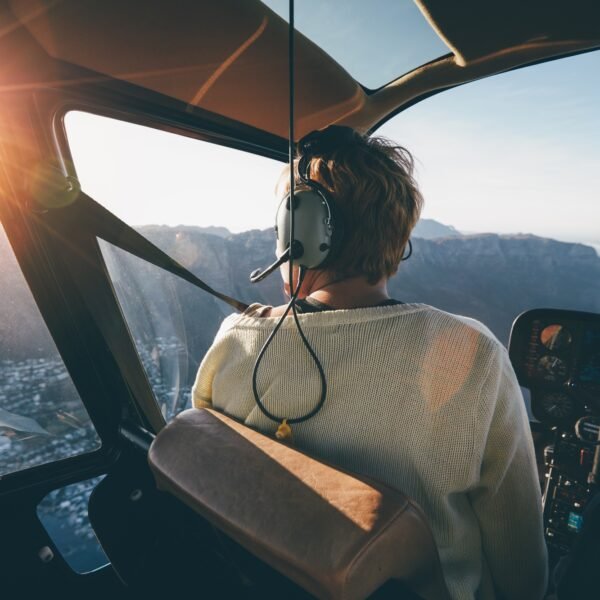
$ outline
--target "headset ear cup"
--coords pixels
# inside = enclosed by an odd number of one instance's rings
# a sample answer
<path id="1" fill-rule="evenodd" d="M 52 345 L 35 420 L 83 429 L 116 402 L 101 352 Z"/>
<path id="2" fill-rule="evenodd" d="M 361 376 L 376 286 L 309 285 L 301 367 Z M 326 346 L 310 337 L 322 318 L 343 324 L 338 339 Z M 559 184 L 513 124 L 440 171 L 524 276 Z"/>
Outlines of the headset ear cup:
<path id="1" fill-rule="evenodd" d="M 315 186 L 310 185 L 295 192 L 294 213 L 295 226 L 293 251 L 295 264 L 308 269 L 314 269 L 321 268 L 326 263 L 334 243 L 335 223 L 330 203 L 324 194 Z M 289 245 L 289 238 L 291 214 L 289 195 L 282 199 L 279 206 L 276 219 L 277 241 L 277 253 L 280 257 Z"/>
<path id="2" fill-rule="evenodd" d="M 329 266 L 338 254 L 344 237 L 344 225 L 335 201 L 333 199 L 330 192 L 322 185 L 318 182 L 310 179 L 306 183 L 307 186 L 320 196 L 326 207 L 331 230 L 331 234 L 329 244 L 329 251 L 327 256 L 319 266 L 319 268 L 323 268 Z"/>

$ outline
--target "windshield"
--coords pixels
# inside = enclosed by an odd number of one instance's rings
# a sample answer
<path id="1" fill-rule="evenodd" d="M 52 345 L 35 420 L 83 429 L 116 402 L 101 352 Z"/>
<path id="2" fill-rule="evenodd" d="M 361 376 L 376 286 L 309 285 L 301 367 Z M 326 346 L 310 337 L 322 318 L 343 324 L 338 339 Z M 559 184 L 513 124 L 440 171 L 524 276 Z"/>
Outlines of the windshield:
<path id="1" fill-rule="evenodd" d="M 425 211 L 413 234 L 414 254 L 390 281 L 390 293 L 400 301 L 425 303 L 482 321 L 506 344 L 513 319 L 523 310 L 543 306 L 600 312 L 600 261 L 595 248 L 600 246 L 600 205 L 596 200 L 600 174 L 595 166 L 600 160 L 600 88 L 586 73 L 600 71 L 600 53 L 591 53 L 507 73 L 450 90 L 422 102 L 389 121 L 378 132 L 407 147 L 416 157 L 418 179 L 425 197 Z M 281 281 L 274 276 L 253 287 L 247 279 L 252 270 L 274 261 L 275 187 L 282 165 L 266 158 L 95 115 L 70 112 L 66 120 L 70 145 L 82 188 L 211 285 L 246 302 L 282 303 Z M 230 307 L 180 281 L 103 243 L 102 248 L 128 323 L 165 415 L 170 417 L 187 404 L 195 370 Z"/>
<path id="2" fill-rule="evenodd" d="M 393 289 L 407 299 L 430 303 L 440 308 L 481 320 L 506 344 L 512 322 L 519 313 L 538 306 L 600 312 L 600 203 L 597 198 L 600 187 L 600 83 L 589 74 L 600 72 L 600 52 L 594 52 L 512 71 L 450 90 L 423 101 L 396 116 L 376 132 L 408 148 L 416 158 L 418 180 L 426 200 L 423 216 L 431 226 L 415 244 L 415 259 L 402 266 Z"/>
<path id="3" fill-rule="evenodd" d="M 358 82 L 371 89 L 377 88 L 425 63 L 449 53 L 449 49 L 427 22 L 413 0 L 375 0 L 368 2 L 361 0 L 304 0 L 295 4 L 295 28 L 320 47 L 350 73 Z M 266 5 L 287 21 L 288 17 L 288 0 L 262 0 Z"/>
<path id="4" fill-rule="evenodd" d="M 593 52 L 525 68 L 477 81 L 444 92 L 418 103 L 390 120 L 377 131 L 409 149 L 416 157 L 419 182 L 425 197 L 424 216 L 453 226 L 463 233 L 533 234 L 562 241 L 600 244 L 600 206 L 597 193 L 600 185 L 600 79 L 589 75 L 600 73 L 600 52 Z"/>

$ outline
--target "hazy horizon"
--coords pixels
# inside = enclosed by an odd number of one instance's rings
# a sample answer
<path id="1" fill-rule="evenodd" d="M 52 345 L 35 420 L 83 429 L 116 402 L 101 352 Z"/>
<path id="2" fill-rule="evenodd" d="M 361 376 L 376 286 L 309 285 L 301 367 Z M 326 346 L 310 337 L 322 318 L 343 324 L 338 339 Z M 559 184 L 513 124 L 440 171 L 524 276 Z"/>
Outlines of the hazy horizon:
<path id="1" fill-rule="evenodd" d="M 586 245 L 593 248 L 600 258 L 600 242 L 579 241 L 570 239 L 562 239 L 554 237 L 539 236 L 528 232 L 520 232 L 500 233 L 489 231 L 461 231 L 449 224 L 440 222 L 434 219 L 423 218 L 419 220 L 432 221 L 446 227 L 450 227 L 456 230 L 456 232 L 462 236 L 497 235 L 505 237 L 526 236 L 532 236 L 544 239 L 549 239 L 561 242 Z M 250 228 L 235 232 L 222 225 L 205 225 L 181 223 L 175 224 L 147 223 L 134 225 L 135 228 L 150 227 L 165 227 L 173 229 L 188 227 L 196 227 L 203 230 L 212 229 L 226 229 L 230 235 L 236 235 L 252 231 L 264 231 L 272 228 L 272 226 Z M 419 235 L 412 236 L 419 238 Z"/>

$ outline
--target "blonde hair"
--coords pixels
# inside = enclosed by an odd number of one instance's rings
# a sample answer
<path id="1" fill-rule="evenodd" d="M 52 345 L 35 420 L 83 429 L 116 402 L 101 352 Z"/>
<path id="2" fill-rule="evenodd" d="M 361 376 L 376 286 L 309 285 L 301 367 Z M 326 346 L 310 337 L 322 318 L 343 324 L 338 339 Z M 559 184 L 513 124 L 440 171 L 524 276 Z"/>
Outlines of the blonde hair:
<path id="1" fill-rule="evenodd" d="M 365 137 L 354 131 L 350 140 L 330 152 L 315 156 L 310 161 L 309 171 L 311 179 L 315 179 L 329 191 L 335 203 L 336 214 L 343 222 L 344 236 L 340 248 L 327 268 L 345 276 L 365 276 L 370 283 L 374 283 L 385 277 L 389 278 L 397 272 L 412 230 L 419 219 L 423 204 L 423 199 L 414 178 L 414 161 L 412 155 L 404 148 L 383 137 Z M 289 192 L 289 165 L 284 169 L 277 186 L 277 194 L 281 197 Z M 294 162 L 295 181 L 302 186 L 298 171 L 299 156 Z"/>

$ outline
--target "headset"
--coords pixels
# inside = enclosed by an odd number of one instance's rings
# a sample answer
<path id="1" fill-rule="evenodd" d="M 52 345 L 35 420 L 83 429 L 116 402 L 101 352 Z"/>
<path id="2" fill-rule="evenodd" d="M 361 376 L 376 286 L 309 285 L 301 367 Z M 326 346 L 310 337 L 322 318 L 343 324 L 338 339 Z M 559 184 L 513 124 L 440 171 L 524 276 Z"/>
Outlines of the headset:
<path id="1" fill-rule="evenodd" d="M 290 425 L 306 421 L 319 412 L 323 406 L 327 393 L 327 381 L 322 364 L 302 330 L 295 306 L 307 269 L 323 268 L 335 254 L 340 245 L 343 235 L 343 226 L 335 207 L 335 202 L 325 187 L 310 178 L 310 163 L 312 158 L 328 154 L 341 145 L 347 143 L 356 134 L 348 127 L 330 126 L 326 130 L 313 132 L 300 140 L 297 151 L 301 158 L 298 164 L 298 171 L 301 182 L 299 188 L 294 185 L 295 174 L 290 171 L 290 191 L 280 202 L 276 216 L 277 252 L 279 258 L 263 271 L 257 269 L 250 275 L 250 281 L 254 283 L 262 280 L 285 262 L 290 261 L 290 302 L 260 350 L 253 369 L 252 386 L 255 403 L 264 415 L 274 422 L 280 423 L 275 437 L 282 440 L 291 438 Z M 290 310 L 293 316 L 300 337 L 318 372 L 321 384 L 320 397 L 311 410 L 304 415 L 293 418 L 272 414 L 263 403 L 258 387 L 258 370 L 266 352 Z M 299 269 L 298 281 L 294 289 L 292 283 L 292 268 L 295 264 Z M 290 143 L 290 164 L 292 170 L 294 165 L 292 147 Z"/>
<path id="2" fill-rule="evenodd" d="M 312 158 L 325 157 L 351 143 L 356 139 L 357 133 L 349 127 L 332 125 L 325 129 L 311 132 L 298 142 L 297 151 L 301 158 L 298 164 L 298 173 L 301 183 L 294 191 L 293 196 L 289 193 L 281 200 L 277 210 L 275 227 L 278 259 L 264 270 L 256 269 L 250 275 L 250 282 L 258 283 L 291 258 L 296 266 L 306 269 L 323 269 L 334 260 L 342 245 L 344 237 L 344 223 L 332 195 L 322 184 L 310 178 L 310 166 Z M 294 213 L 294 237 L 290 250 L 289 235 L 291 227 L 292 209 Z M 400 260 L 405 261 L 411 257 L 413 249 L 411 240 L 408 240 L 408 253 Z"/>
<path id="3" fill-rule="evenodd" d="M 332 125 L 323 130 L 310 133 L 299 141 L 297 151 L 301 158 L 298 164 L 298 172 L 301 184 L 294 190 L 293 197 L 289 192 L 281 201 L 277 209 L 275 226 L 278 260 L 263 270 L 257 269 L 250 274 L 250 282 L 255 283 L 261 281 L 280 266 L 292 258 L 295 265 L 305 269 L 318 269 L 326 267 L 339 251 L 344 235 L 343 221 L 329 191 L 318 182 L 310 178 L 310 165 L 313 158 L 328 155 L 347 144 L 351 143 L 356 134 L 352 128 Z M 289 236 L 292 209 L 294 213 L 294 238 L 290 249 Z"/>
<path id="4" fill-rule="evenodd" d="M 294 185 L 295 174 L 290 172 L 290 191 L 281 201 L 276 212 L 277 260 L 264 270 L 257 269 L 250 274 L 250 282 L 255 283 L 261 281 L 286 262 L 290 261 L 290 302 L 260 350 L 255 363 L 252 376 L 252 388 L 256 404 L 263 414 L 273 421 L 280 423 L 276 435 L 280 440 L 292 437 L 290 425 L 303 422 L 314 416 L 323 406 L 327 393 L 327 381 L 322 364 L 303 332 L 296 310 L 296 303 L 307 269 L 324 269 L 333 261 L 344 239 L 343 221 L 330 192 L 321 184 L 310 177 L 310 166 L 313 158 L 330 156 L 333 152 L 356 141 L 356 132 L 350 128 L 341 126 L 330 126 L 324 130 L 312 132 L 299 141 L 296 154 L 300 156 L 298 164 L 299 186 Z M 299 334 L 319 374 L 321 385 L 320 397 L 312 409 L 304 415 L 292 418 L 271 413 L 262 402 L 258 386 L 258 371 L 267 349 L 291 310 Z M 292 265 L 299 266 L 299 275 L 295 290 L 292 285 Z M 412 255 L 412 242 L 408 241 L 408 254 L 401 260 L 407 260 Z"/>

